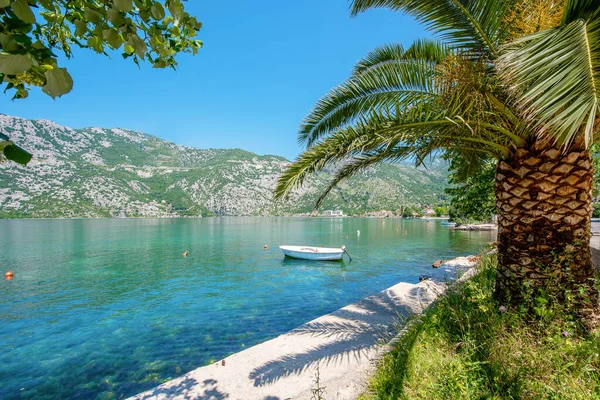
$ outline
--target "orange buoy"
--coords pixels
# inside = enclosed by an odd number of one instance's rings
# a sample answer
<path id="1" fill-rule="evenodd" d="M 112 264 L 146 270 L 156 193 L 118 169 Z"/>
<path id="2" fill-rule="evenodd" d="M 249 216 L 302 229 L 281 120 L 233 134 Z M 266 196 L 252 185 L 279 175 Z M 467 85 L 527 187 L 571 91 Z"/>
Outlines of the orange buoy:
<path id="1" fill-rule="evenodd" d="M 5 278 L 6 280 L 10 280 L 12 279 L 14 275 L 12 271 L 9 271 L 5 273 Z"/>
<path id="2" fill-rule="evenodd" d="M 268 247 L 267 244 L 265 244 L 263 248 L 265 251 Z"/>

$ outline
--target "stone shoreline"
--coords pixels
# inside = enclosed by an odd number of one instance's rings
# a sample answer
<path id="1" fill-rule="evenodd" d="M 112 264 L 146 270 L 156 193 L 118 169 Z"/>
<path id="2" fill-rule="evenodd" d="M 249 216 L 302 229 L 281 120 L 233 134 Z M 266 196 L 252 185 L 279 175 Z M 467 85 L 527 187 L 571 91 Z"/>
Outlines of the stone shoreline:
<path id="1" fill-rule="evenodd" d="M 173 399 L 283 400 L 288 399 L 309 400 L 317 388 L 315 381 L 317 373 L 326 399 L 354 399 L 366 390 L 370 376 L 374 373 L 378 361 L 388 350 L 389 343 L 405 325 L 404 321 L 412 315 L 420 314 L 445 291 L 447 285 L 440 272 L 450 279 L 461 270 L 465 272 L 461 280 L 473 275 L 475 262 L 473 258 L 459 257 L 442 264 L 436 278 L 425 280 L 416 284 L 401 282 L 377 294 L 306 323 L 291 331 L 230 356 L 213 364 L 199 368 L 150 390 L 131 397 L 130 400 Z"/>
<path id="2" fill-rule="evenodd" d="M 497 230 L 498 226 L 495 224 L 465 224 L 463 225 L 458 225 L 453 228 L 456 230 L 477 231 L 486 231 Z"/>

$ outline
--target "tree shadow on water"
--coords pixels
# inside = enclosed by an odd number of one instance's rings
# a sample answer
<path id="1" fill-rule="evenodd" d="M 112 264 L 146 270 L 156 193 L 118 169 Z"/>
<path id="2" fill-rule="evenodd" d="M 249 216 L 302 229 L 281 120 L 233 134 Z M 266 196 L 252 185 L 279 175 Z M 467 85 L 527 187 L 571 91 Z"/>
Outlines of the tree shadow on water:
<path id="1" fill-rule="evenodd" d="M 229 395 L 219 390 L 217 381 L 213 379 L 206 379 L 201 383 L 193 378 L 186 376 L 177 383 L 169 386 L 160 386 L 135 397 L 136 400 L 149 400 L 164 395 L 168 398 L 179 397 L 177 398 L 200 400 L 223 400 L 229 397 Z"/>
<path id="2" fill-rule="evenodd" d="M 402 299 L 395 296 L 393 292 L 389 290 L 366 299 L 355 305 L 349 306 L 335 312 L 331 315 L 312 322 L 307 323 L 291 331 L 289 335 L 304 335 L 317 336 L 325 339 L 325 343 L 318 344 L 307 350 L 288 354 L 267 362 L 251 371 L 249 378 L 254 381 L 254 386 L 261 386 L 273 383 L 284 377 L 301 374 L 308 369 L 317 365 L 321 367 L 340 364 L 346 361 L 358 361 L 367 356 L 372 348 L 389 340 L 397 333 L 398 324 L 421 307 L 421 300 L 428 290 L 424 287 L 412 287 Z M 410 305 L 406 301 L 406 297 L 410 299 Z"/>

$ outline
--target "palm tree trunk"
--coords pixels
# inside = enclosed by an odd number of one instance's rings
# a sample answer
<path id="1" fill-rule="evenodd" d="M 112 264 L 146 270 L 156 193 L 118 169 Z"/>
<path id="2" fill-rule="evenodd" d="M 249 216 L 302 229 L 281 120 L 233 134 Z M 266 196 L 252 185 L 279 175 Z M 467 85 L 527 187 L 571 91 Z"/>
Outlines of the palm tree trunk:
<path id="1" fill-rule="evenodd" d="M 495 184 L 499 228 L 498 239 L 498 264 L 496 288 L 496 296 L 503 301 L 518 304 L 539 295 L 541 289 L 560 302 L 573 304 L 582 316 L 591 318 L 598 306 L 598 293 L 594 284 L 595 272 L 592 266 L 590 248 L 591 199 L 593 175 L 593 166 L 590 152 L 581 146 L 574 146 L 566 152 L 538 142 L 527 149 L 518 149 L 513 157 L 498 163 Z"/>

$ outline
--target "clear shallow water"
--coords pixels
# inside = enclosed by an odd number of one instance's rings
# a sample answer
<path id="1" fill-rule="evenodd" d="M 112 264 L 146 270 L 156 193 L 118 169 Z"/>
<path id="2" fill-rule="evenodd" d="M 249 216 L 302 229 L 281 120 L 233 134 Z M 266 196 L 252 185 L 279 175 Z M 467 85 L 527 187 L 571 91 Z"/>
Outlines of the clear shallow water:
<path id="1" fill-rule="evenodd" d="M 495 238 L 492 232 L 456 232 L 433 221 L 391 219 L 231 218 L 198 219 L 28 220 L 0 221 L 0 272 L 11 270 L 16 274 L 13 280 L 0 282 L 0 398 L 67 399 L 119 398 L 133 395 L 198 367 L 276 336 L 312 319 L 382 290 L 400 281 L 416 282 L 422 273 L 432 274 L 431 263 L 438 259 L 473 253 Z M 278 248 L 279 244 L 322 245 L 333 247 L 345 244 L 353 258 L 352 263 L 324 262 L 318 263 L 284 259 Z M 187 259 L 181 255 L 186 248 L 191 252 Z"/>

